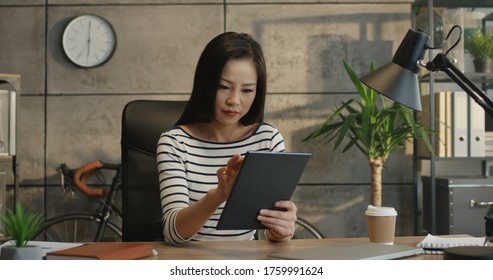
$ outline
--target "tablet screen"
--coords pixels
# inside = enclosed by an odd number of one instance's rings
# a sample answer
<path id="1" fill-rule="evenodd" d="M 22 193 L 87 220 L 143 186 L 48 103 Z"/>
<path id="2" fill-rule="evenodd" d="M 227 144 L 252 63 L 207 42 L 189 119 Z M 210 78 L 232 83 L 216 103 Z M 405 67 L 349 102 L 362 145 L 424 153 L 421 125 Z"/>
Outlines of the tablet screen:
<path id="1" fill-rule="evenodd" d="M 218 222 L 216 229 L 221 230 L 259 229 L 266 228 L 256 219 L 260 209 L 275 209 L 274 202 L 281 200 L 290 200 L 311 154 L 309 153 L 265 152 L 250 151 L 246 155 L 235 183 Z"/>

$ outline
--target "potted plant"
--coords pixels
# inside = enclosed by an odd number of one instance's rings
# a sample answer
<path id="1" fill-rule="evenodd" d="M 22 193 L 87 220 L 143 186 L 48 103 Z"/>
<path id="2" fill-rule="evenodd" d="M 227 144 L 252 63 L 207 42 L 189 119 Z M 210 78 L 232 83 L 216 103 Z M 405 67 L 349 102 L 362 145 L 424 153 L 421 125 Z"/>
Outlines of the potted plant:
<path id="1" fill-rule="evenodd" d="M 30 211 L 26 210 L 18 203 L 16 206 L 15 212 L 8 208 L 6 215 L 0 215 L 0 221 L 2 224 L 5 235 L 16 243 L 13 245 L 9 245 L 1 247 L 1 258 L 4 259 L 42 259 L 42 251 L 40 246 L 31 246 L 27 244 L 40 230 L 43 224 L 44 218 L 42 214 L 36 214 Z"/>
<path id="2" fill-rule="evenodd" d="M 326 143 L 335 142 L 334 150 L 340 147 L 346 137 L 349 140 L 342 150 L 343 153 L 354 147 L 361 151 L 367 158 L 370 166 L 371 174 L 371 205 L 380 207 L 382 203 L 382 189 L 381 172 L 387 159 L 394 150 L 404 147 L 406 140 L 423 138 L 428 148 L 432 150 L 429 138 L 425 129 L 419 122 L 414 119 L 412 110 L 397 103 L 387 100 L 382 96 L 378 97 L 378 93 L 362 83 L 346 61 L 343 61 L 345 69 L 359 93 L 360 99 L 350 99 L 335 110 L 322 125 L 306 137 L 303 142 L 319 139 Z M 372 64 L 371 71 L 375 70 Z"/>
<path id="3" fill-rule="evenodd" d="M 469 37 L 465 46 L 465 47 L 474 58 L 474 65 L 477 72 L 492 72 L 493 46 L 493 32 L 482 33 L 480 29 L 475 29 Z"/>

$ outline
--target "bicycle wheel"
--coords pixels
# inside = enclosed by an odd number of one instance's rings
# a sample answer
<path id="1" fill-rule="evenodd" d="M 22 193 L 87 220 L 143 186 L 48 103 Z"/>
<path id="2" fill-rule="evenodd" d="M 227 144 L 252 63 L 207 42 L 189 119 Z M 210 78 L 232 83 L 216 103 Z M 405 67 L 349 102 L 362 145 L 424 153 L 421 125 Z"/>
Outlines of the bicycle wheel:
<path id="1" fill-rule="evenodd" d="M 298 218 L 295 225 L 295 232 L 293 236 L 294 239 L 323 239 L 324 235 L 316 228 L 307 221 L 305 219 L 298 217 Z"/>
<path id="2" fill-rule="evenodd" d="M 90 242 L 94 242 L 94 241 L 101 218 L 85 214 L 70 214 L 47 220 L 44 226 L 36 236 L 34 240 L 56 242 L 76 242 L 81 243 Z M 121 241 L 122 236 L 121 231 L 117 226 L 110 222 L 108 222 L 106 228 L 100 241 L 117 242 Z"/>

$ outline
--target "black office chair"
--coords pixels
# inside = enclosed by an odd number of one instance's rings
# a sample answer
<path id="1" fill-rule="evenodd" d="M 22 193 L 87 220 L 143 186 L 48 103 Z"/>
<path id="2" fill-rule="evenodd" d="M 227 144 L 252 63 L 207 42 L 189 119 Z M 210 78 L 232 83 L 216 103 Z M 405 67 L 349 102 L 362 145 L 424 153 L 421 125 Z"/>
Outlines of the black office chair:
<path id="1" fill-rule="evenodd" d="M 161 209 L 159 195 L 159 186 L 155 151 L 160 134 L 173 126 L 183 112 L 186 102 L 180 101 L 135 100 L 128 103 L 124 108 L 122 118 L 122 133 L 121 138 L 122 160 L 122 205 L 123 209 L 122 236 L 123 241 L 149 241 L 164 240 L 161 228 Z"/>

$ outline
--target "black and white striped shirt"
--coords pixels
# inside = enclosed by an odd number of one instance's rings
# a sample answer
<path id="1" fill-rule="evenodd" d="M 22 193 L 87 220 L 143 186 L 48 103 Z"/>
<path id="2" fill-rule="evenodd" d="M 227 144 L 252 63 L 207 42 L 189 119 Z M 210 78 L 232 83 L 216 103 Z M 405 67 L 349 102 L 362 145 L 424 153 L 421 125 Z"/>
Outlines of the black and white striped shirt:
<path id="1" fill-rule="evenodd" d="M 197 234 L 188 239 L 184 239 L 176 232 L 175 221 L 178 211 L 196 202 L 204 196 L 209 189 L 217 187 L 218 181 L 216 172 L 218 168 L 225 166 L 228 160 L 235 154 L 245 155 L 247 151 L 266 151 L 283 152 L 285 148 L 283 137 L 276 128 L 266 123 L 261 123 L 257 129 L 251 136 L 239 141 L 222 143 L 210 142 L 198 139 L 190 135 L 179 127 L 175 127 L 164 133 L 160 137 L 157 149 L 157 162 L 159 175 L 163 233 L 166 241 L 177 244 L 192 240 L 212 240 L 216 239 L 249 240 L 253 239 L 255 230 L 216 230 L 215 228 L 223 209 L 224 204 L 219 207 Z"/>

